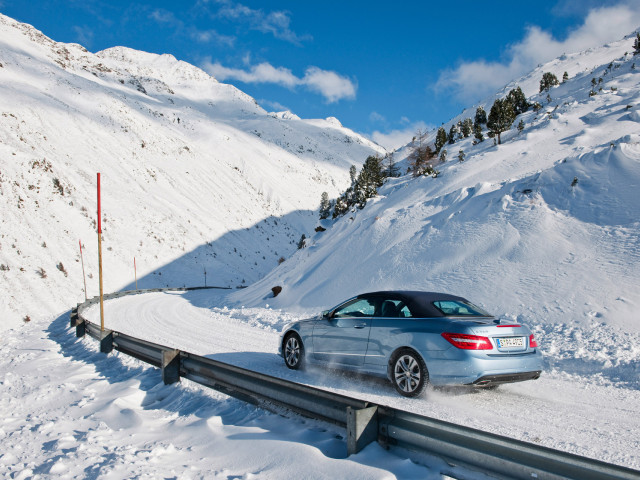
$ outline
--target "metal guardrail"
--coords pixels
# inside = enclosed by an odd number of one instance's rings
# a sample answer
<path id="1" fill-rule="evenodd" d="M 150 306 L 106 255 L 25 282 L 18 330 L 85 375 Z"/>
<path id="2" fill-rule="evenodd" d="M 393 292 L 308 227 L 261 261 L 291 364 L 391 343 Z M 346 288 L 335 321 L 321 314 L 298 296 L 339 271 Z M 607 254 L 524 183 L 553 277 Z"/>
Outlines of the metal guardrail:
<path id="1" fill-rule="evenodd" d="M 163 381 L 169 385 L 183 377 L 241 399 L 268 407 L 279 406 L 311 418 L 328 421 L 347 429 L 347 454 L 356 453 L 374 440 L 385 446 L 395 445 L 442 458 L 450 465 L 479 471 L 497 478 L 514 479 L 551 479 L 599 480 L 603 479 L 640 480 L 640 471 L 627 468 L 435 419 L 292 382 L 207 358 L 138 339 L 115 331 L 100 331 L 100 327 L 86 320 L 81 313 L 99 300 L 94 298 L 72 310 L 70 320 L 78 336 L 88 335 L 100 341 L 100 351 L 107 353 L 115 349 L 161 368 Z M 191 288 L 177 288 L 128 291 L 105 295 L 106 299 L 149 292 L 194 290 Z"/>

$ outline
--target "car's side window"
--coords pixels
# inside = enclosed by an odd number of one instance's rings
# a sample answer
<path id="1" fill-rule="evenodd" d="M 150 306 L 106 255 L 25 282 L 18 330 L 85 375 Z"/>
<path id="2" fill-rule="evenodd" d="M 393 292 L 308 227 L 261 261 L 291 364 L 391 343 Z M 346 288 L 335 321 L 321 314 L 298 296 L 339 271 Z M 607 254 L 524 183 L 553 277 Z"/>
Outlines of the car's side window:
<path id="1" fill-rule="evenodd" d="M 407 306 L 401 300 L 393 299 L 395 300 L 388 299 L 381 302 L 379 310 L 376 315 L 377 316 L 387 318 L 408 318 L 413 316 Z"/>
<path id="2" fill-rule="evenodd" d="M 432 304 L 441 311 L 446 316 L 491 316 L 489 314 L 478 307 L 468 302 L 458 301 L 436 301 Z"/>
<path id="3" fill-rule="evenodd" d="M 399 310 L 399 316 L 403 318 L 408 318 L 413 317 L 409 309 L 406 305 L 403 305 Z"/>
<path id="4" fill-rule="evenodd" d="M 375 306 L 373 302 L 367 299 L 358 299 L 336 310 L 333 315 L 334 318 L 355 317 L 362 317 L 373 316 L 375 311 Z"/>

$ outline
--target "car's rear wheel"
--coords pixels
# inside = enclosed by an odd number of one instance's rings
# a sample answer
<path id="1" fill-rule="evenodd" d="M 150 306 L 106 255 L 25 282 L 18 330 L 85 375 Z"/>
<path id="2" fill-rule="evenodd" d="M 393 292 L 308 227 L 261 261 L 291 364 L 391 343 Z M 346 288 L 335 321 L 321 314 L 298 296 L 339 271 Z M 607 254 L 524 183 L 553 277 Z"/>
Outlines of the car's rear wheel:
<path id="1" fill-rule="evenodd" d="M 402 395 L 408 397 L 415 397 L 421 394 L 428 383 L 429 377 L 425 363 L 421 356 L 411 349 L 400 349 L 393 357 L 391 362 L 392 372 L 392 381 L 397 391 Z"/>
<path id="2" fill-rule="evenodd" d="M 304 348 L 301 340 L 298 334 L 294 333 L 289 333 L 285 338 L 283 344 L 284 360 L 287 367 L 291 369 L 298 369 L 302 366 L 304 358 Z"/>

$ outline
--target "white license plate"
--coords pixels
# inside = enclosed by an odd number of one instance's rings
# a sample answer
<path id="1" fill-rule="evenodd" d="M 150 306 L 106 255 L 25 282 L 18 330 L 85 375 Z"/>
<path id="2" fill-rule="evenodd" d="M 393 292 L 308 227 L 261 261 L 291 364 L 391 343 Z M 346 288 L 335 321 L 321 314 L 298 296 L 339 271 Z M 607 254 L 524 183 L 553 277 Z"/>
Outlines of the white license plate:
<path id="1" fill-rule="evenodd" d="M 496 339 L 498 347 L 502 349 L 507 348 L 524 348 L 525 344 L 525 337 L 506 337 L 504 338 L 498 338 Z"/>

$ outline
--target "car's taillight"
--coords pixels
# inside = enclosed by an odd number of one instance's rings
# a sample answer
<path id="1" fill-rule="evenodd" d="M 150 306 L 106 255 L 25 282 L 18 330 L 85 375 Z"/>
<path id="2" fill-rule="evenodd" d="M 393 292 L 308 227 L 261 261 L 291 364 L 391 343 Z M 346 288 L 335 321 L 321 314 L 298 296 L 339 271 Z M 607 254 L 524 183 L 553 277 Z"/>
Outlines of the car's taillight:
<path id="1" fill-rule="evenodd" d="M 538 346 L 538 344 L 533 334 L 531 334 L 529 338 L 529 344 L 530 348 L 537 348 Z"/>
<path id="2" fill-rule="evenodd" d="M 446 340 L 459 349 L 474 350 L 489 350 L 493 349 L 493 346 L 488 338 L 486 337 L 464 334 L 448 333 L 446 332 L 441 334 Z"/>

